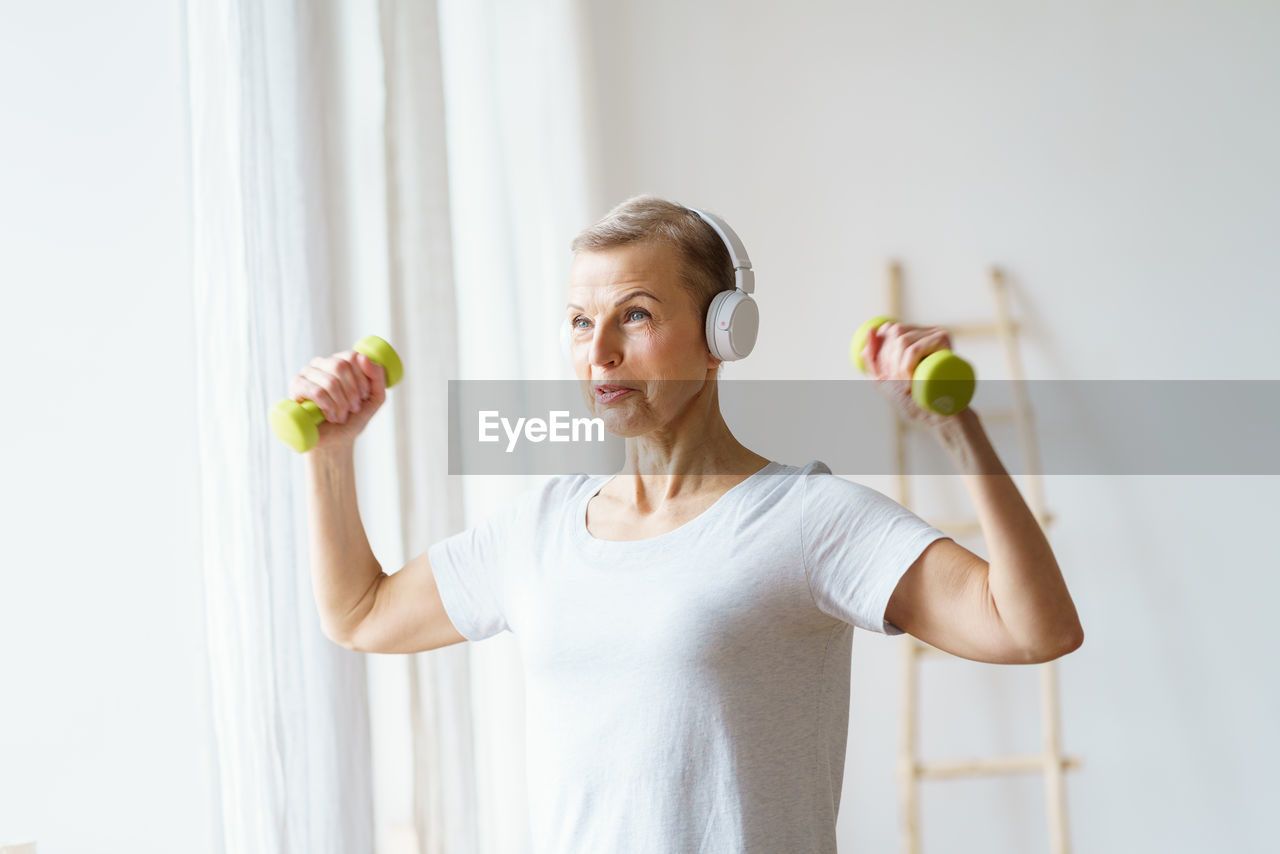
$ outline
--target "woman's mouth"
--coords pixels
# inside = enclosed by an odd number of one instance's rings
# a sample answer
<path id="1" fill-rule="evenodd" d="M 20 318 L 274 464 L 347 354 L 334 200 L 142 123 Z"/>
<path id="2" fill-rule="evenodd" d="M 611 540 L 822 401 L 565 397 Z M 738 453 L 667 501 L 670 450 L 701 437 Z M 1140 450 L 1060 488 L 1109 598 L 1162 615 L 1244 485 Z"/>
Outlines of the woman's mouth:
<path id="1" fill-rule="evenodd" d="M 611 402 L 625 395 L 634 391 L 634 389 L 620 387 L 602 386 L 596 388 L 596 396 L 597 402 L 604 403 Z"/>

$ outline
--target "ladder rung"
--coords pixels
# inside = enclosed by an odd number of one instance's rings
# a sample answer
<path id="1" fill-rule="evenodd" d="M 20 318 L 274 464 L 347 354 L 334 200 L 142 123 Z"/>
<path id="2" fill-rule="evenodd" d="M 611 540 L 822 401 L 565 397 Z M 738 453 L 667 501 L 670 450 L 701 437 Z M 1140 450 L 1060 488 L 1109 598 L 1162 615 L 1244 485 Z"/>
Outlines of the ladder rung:
<path id="1" fill-rule="evenodd" d="M 983 410 L 980 417 L 983 423 L 1011 421 L 1016 419 L 1015 409 L 997 409 L 995 410 Z M 932 426 L 919 422 L 900 419 L 900 423 L 906 428 L 915 431 L 934 430 Z"/>
<path id="2" fill-rule="evenodd" d="M 980 532 L 982 527 L 977 519 L 954 519 L 935 522 L 933 526 L 948 534 L 957 535 Z"/>
<path id="3" fill-rule="evenodd" d="M 987 323 L 973 323 L 950 325 L 944 327 L 952 336 L 972 336 L 999 335 L 1002 327 L 999 323 L 991 322 Z M 1018 333 L 1021 325 L 1019 321 L 1011 320 L 1009 326 L 1014 334 Z"/>
<path id="4" fill-rule="evenodd" d="M 943 779 L 972 776 L 986 776 L 1008 774 L 1041 773 L 1054 763 L 1043 755 L 1024 755 L 915 763 L 914 774 L 919 778 Z M 1058 761 L 1063 770 L 1071 770 L 1080 768 L 1081 761 L 1074 757 L 1063 757 Z"/>
<path id="5" fill-rule="evenodd" d="M 976 519 L 971 518 L 967 519 L 958 519 L 940 520 L 931 524 L 945 533 L 956 536 L 972 533 L 981 533 L 981 523 Z M 1043 516 L 1038 518 L 1041 527 L 1046 528 L 1055 521 L 1055 515 L 1051 512 L 1046 512 Z"/>

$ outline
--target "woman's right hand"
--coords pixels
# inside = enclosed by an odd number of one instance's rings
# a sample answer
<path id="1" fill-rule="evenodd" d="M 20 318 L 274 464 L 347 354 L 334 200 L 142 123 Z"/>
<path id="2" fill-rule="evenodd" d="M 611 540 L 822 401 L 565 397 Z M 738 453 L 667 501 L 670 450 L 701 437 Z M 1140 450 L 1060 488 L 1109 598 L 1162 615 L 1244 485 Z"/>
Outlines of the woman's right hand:
<path id="1" fill-rule="evenodd" d="M 318 425 L 318 440 L 312 450 L 353 445 L 356 438 L 386 399 L 385 369 L 363 354 L 349 349 L 324 357 L 316 357 L 289 381 L 289 396 L 296 401 L 311 400 L 320 408 L 326 419 Z"/>

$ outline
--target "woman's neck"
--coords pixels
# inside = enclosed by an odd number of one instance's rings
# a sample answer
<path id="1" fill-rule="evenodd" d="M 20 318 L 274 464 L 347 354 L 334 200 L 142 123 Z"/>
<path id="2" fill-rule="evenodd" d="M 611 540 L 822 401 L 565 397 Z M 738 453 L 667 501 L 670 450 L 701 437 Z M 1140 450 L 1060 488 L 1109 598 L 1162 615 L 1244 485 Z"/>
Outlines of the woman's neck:
<path id="1" fill-rule="evenodd" d="M 682 418 L 680 423 L 644 435 L 626 438 L 625 464 L 609 485 L 611 492 L 620 497 L 630 494 L 638 505 L 660 504 L 669 499 L 691 497 L 707 493 L 719 493 L 763 468 L 770 460 L 744 447 L 732 434 L 722 416 L 713 394 L 708 410 L 699 418 Z"/>

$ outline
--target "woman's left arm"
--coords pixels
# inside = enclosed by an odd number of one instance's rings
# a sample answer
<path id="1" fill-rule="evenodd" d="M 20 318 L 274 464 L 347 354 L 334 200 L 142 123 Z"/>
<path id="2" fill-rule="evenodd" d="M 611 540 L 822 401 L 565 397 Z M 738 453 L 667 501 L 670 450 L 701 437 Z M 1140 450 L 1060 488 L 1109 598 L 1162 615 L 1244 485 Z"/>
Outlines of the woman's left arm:
<path id="1" fill-rule="evenodd" d="M 1083 643 L 1083 630 L 1070 593 L 1046 536 L 998 457 L 975 411 L 970 408 L 950 417 L 932 430 L 957 466 L 975 508 L 989 553 L 987 586 L 994 606 L 1008 634 L 1035 658 L 1053 659 L 1076 649 Z"/>
<path id="2" fill-rule="evenodd" d="M 949 417 L 922 411 L 910 397 L 910 381 L 915 366 L 926 354 L 950 345 L 949 335 L 939 327 L 923 327 L 892 323 L 870 335 L 863 355 L 882 391 L 903 416 L 930 429 L 956 464 L 974 505 L 990 555 L 989 562 L 950 539 L 937 540 L 926 549 L 901 578 L 889 602 L 885 617 L 895 626 L 935 646 L 961 656 L 993 663 L 1041 663 L 1076 650 L 1083 643 L 1083 629 L 1055 556 L 1037 520 L 996 454 L 977 414 L 971 407 Z"/>

